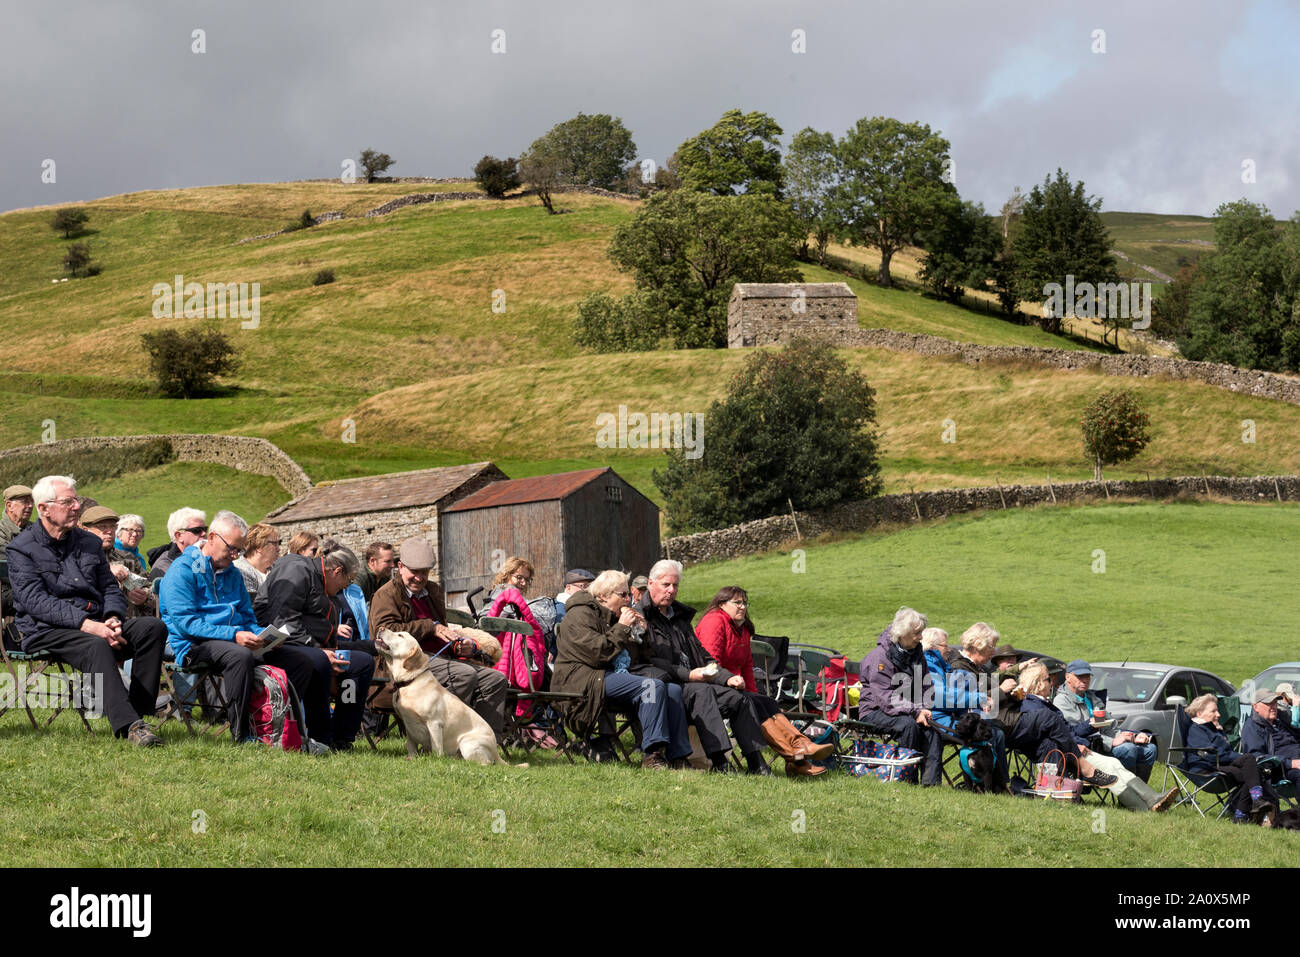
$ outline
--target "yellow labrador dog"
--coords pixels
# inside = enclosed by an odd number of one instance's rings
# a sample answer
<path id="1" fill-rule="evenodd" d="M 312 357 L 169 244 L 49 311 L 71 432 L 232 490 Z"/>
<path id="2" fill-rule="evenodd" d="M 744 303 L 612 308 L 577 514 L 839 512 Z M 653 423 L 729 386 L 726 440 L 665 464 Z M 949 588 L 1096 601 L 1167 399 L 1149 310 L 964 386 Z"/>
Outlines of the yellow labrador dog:
<path id="1" fill-rule="evenodd" d="M 443 687 L 428 669 L 430 659 L 410 633 L 384 630 L 375 639 L 375 647 L 384 657 L 396 686 L 392 704 L 405 726 L 409 759 L 421 750 L 442 755 L 458 753 L 462 758 L 485 765 L 507 763 L 500 757 L 493 731 L 484 719 Z"/>

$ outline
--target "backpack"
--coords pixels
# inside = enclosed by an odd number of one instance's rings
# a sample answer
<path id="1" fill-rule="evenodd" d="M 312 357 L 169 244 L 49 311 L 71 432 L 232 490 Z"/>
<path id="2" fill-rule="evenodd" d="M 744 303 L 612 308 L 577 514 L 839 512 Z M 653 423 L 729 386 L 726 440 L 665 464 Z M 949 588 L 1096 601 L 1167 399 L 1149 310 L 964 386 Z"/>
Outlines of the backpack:
<path id="1" fill-rule="evenodd" d="M 259 665 L 254 670 L 252 691 L 249 702 L 250 728 L 255 738 L 272 747 L 288 751 L 304 751 L 304 738 L 297 716 L 297 701 L 284 669 L 275 666 Z"/>

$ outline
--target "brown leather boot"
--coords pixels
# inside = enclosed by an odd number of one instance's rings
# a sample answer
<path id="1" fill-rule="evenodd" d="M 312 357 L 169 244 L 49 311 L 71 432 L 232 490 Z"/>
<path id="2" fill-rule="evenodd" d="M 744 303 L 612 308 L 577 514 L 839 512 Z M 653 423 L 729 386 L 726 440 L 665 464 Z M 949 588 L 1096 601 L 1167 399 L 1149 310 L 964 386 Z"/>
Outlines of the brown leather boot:
<path id="1" fill-rule="evenodd" d="M 761 729 L 770 746 L 780 755 L 788 760 L 800 761 L 813 760 L 825 760 L 835 749 L 830 741 L 818 746 L 799 732 L 784 715 L 776 715 L 762 723 Z"/>
<path id="2" fill-rule="evenodd" d="M 814 764 L 809 761 L 794 761 L 786 758 L 785 767 L 787 777 L 808 776 L 817 776 L 827 772 L 827 767 Z"/>

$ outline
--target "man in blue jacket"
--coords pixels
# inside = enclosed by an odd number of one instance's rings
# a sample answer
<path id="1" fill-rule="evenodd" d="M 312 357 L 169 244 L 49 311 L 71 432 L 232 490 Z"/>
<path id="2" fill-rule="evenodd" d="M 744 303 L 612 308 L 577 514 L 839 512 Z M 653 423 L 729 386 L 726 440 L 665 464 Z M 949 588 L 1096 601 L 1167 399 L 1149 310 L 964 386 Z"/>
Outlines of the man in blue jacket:
<path id="1" fill-rule="evenodd" d="M 231 733 L 237 743 L 251 738 L 248 709 L 252 672 L 256 665 L 253 652 L 263 645 L 251 600 L 239 569 L 232 564 L 242 554 L 248 527 L 243 519 L 231 511 L 222 510 L 214 517 L 204 538 L 184 549 L 171 563 L 160 585 L 160 611 L 168 632 L 168 641 L 178 663 L 189 666 L 202 665 L 222 675 L 231 721 Z"/>
<path id="2" fill-rule="evenodd" d="M 157 617 L 126 618 L 126 601 L 107 562 L 101 539 L 76 526 L 81 511 L 74 478 L 52 475 L 41 478 L 33 488 L 33 499 L 39 516 L 8 544 L 7 553 L 18 627 L 24 652 L 48 651 L 89 678 L 96 690 L 98 709 L 107 716 L 116 736 L 126 738 L 137 746 L 152 747 L 163 743 L 141 717 L 155 712 L 166 628 Z M 124 687 L 117 662 L 133 659 L 129 691 Z"/>
<path id="3" fill-rule="evenodd" d="M 1276 757 L 1279 761 L 1283 775 L 1300 789 L 1300 742 L 1290 724 L 1279 721 L 1278 702 L 1281 697 L 1278 693 L 1267 689 L 1260 689 L 1255 694 L 1251 713 L 1242 726 L 1241 739 L 1242 750 L 1246 753 L 1255 755 L 1262 767 L 1267 757 Z"/>

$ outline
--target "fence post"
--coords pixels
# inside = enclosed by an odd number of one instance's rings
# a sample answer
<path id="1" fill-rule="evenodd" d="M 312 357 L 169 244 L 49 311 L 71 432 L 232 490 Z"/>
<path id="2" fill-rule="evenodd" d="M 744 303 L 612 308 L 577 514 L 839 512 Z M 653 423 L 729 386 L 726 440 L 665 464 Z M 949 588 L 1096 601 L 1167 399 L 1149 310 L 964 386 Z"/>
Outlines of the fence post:
<path id="1" fill-rule="evenodd" d="M 1050 478 L 1050 472 L 1047 475 L 1047 482 L 1053 505 L 1057 504 L 1056 498 L 1054 492 Z"/>
<path id="2" fill-rule="evenodd" d="M 995 481 L 997 485 L 1002 506 L 1005 511 L 1006 505 L 1005 498 L 1002 491 L 1002 487 L 1000 483 L 1000 477 L 995 476 Z"/>

